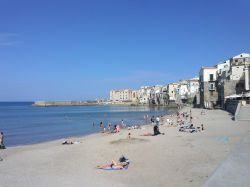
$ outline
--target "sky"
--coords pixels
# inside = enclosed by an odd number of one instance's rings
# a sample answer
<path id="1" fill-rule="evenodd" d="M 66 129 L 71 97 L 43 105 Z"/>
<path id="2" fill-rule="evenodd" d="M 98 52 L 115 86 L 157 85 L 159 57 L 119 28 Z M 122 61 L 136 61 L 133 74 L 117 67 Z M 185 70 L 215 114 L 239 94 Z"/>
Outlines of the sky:
<path id="1" fill-rule="evenodd" d="M 86 100 L 100 98 L 109 98 L 109 90 L 126 88 L 137 89 L 141 86 L 160 85 L 165 85 L 169 83 L 198 76 L 201 66 L 213 66 L 243 52 L 250 53 L 250 1 L 245 0 L 165 0 L 51 0 L 0 0 L 0 101 L 25 101 L 48 100 Z"/>

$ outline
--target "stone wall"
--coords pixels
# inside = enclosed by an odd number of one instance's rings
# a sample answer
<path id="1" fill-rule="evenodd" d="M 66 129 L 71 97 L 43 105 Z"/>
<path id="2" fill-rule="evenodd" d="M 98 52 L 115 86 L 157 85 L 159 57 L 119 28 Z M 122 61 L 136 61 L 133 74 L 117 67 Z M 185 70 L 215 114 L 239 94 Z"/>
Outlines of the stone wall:
<path id="1" fill-rule="evenodd" d="M 227 100 L 225 104 L 225 110 L 233 114 L 235 114 L 239 101 L 240 100 Z"/>
<path id="2" fill-rule="evenodd" d="M 244 85 L 244 81 L 227 80 L 224 80 L 224 83 L 218 86 L 218 97 L 219 103 L 223 109 L 224 107 L 225 109 L 225 97 L 228 96 L 236 94 L 241 94 L 243 90 L 241 89 L 243 89 L 242 85 Z"/>

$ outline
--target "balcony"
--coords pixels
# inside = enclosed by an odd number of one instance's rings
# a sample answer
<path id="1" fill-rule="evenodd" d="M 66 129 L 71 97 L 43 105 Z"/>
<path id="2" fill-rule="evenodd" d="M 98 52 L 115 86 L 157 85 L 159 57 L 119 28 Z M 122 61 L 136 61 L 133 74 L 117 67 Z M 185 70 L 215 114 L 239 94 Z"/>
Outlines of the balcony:
<path id="1" fill-rule="evenodd" d="M 208 90 L 211 91 L 215 91 L 216 90 L 215 83 L 210 83 L 208 87 Z"/>
<path id="2" fill-rule="evenodd" d="M 208 82 L 213 82 L 217 81 L 213 78 L 211 79 L 209 79 Z"/>
<path id="3" fill-rule="evenodd" d="M 216 90 L 215 87 L 209 87 L 209 91 L 215 91 Z"/>

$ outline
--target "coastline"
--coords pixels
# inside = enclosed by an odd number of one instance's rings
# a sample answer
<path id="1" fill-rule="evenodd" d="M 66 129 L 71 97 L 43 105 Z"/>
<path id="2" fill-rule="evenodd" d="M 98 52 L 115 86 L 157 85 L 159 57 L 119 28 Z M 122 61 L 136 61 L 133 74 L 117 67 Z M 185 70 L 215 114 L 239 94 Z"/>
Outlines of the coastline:
<path id="1" fill-rule="evenodd" d="M 140 135 L 146 132 L 152 132 L 152 124 L 144 125 L 142 129 L 135 129 L 131 130 L 132 138 L 131 140 L 126 139 L 128 130 L 123 130 L 118 134 L 107 134 L 97 133 L 78 137 L 72 137 L 73 141 L 77 140 L 83 143 L 76 145 L 61 145 L 63 139 L 29 145 L 11 147 L 0 152 L 0 156 L 4 159 L 0 164 L 0 186 L 16 186 L 17 182 L 22 186 L 112 186 L 201 186 L 213 172 L 216 168 L 230 153 L 234 147 L 249 129 L 246 122 L 236 122 L 231 120 L 227 112 L 219 110 L 212 111 L 206 110 L 206 115 L 200 115 L 200 109 L 192 109 L 195 124 L 205 123 L 205 131 L 192 134 L 178 132 L 177 127 L 169 127 L 165 124 L 160 126 L 160 131 L 166 134 L 153 137 L 145 137 Z M 94 169 L 95 165 L 108 163 L 111 159 L 115 160 L 123 154 L 128 157 L 132 162 L 129 170 L 124 172 L 120 171 L 112 173 Z M 186 107 L 180 111 L 189 111 L 190 108 Z M 93 181 L 93 177 L 99 180 Z M 117 180 L 115 176 L 120 176 Z M 166 115 L 165 119 L 170 116 Z M 144 181 L 148 181 L 146 185 Z"/>

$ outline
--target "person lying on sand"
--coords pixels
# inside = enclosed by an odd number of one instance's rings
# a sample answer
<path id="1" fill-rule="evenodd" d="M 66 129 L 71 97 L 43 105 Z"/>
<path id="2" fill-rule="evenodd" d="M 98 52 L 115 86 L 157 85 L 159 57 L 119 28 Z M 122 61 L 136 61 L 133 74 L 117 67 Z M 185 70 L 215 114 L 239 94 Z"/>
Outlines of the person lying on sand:
<path id="1" fill-rule="evenodd" d="M 197 128 L 193 126 L 195 125 L 191 124 L 190 126 L 181 126 L 179 130 L 181 132 L 190 132 L 188 133 L 199 132 L 204 131 L 204 127 L 202 123 L 201 127 L 197 127 Z"/>
<path id="2" fill-rule="evenodd" d="M 129 159 L 128 159 L 123 156 L 119 159 L 119 162 L 115 162 L 113 159 L 110 164 L 101 166 L 97 166 L 97 169 L 127 169 L 129 165 L 130 162 Z"/>
<path id="3" fill-rule="evenodd" d="M 80 141 L 76 141 L 72 142 L 72 141 L 67 140 L 63 142 L 62 145 L 66 145 L 77 144 L 82 143 Z"/>

